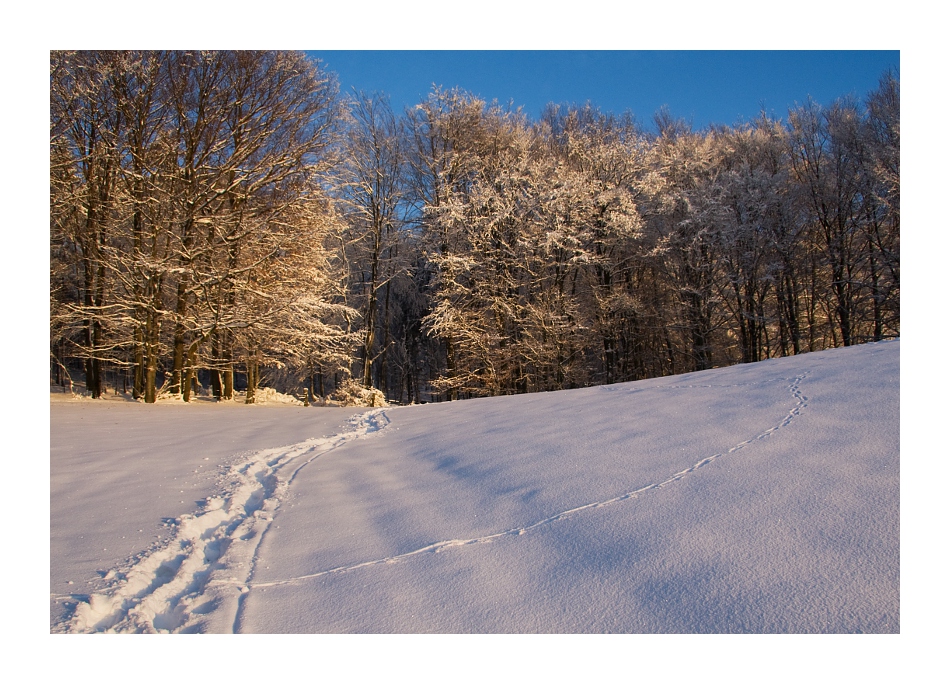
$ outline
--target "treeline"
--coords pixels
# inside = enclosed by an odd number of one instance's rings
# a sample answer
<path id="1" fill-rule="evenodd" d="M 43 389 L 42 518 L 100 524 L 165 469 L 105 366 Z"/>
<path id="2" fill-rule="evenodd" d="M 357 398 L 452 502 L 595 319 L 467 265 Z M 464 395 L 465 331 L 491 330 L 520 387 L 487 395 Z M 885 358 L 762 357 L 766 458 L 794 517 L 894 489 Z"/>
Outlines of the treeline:
<path id="1" fill-rule="evenodd" d="M 80 371 L 92 396 L 102 395 L 106 374 L 149 403 L 165 392 L 189 399 L 197 387 L 225 400 L 241 388 L 251 403 L 260 384 L 317 397 L 354 397 L 374 387 L 391 401 L 410 402 L 559 389 L 647 378 L 899 336 L 899 81 L 888 72 L 863 102 L 842 99 L 825 108 L 810 102 L 778 120 L 763 115 L 753 123 L 695 131 L 661 111 L 648 132 L 629 115 L 618 116 L 587 106 L 549 106 L 539 120 L 457 90 L 435 89 L 418 105 L 397 114 L 381 94 L 340 96 L 334 77 L 297 52 L 55 52 L 51 54 L 51 366 L 62 377 Z"/>

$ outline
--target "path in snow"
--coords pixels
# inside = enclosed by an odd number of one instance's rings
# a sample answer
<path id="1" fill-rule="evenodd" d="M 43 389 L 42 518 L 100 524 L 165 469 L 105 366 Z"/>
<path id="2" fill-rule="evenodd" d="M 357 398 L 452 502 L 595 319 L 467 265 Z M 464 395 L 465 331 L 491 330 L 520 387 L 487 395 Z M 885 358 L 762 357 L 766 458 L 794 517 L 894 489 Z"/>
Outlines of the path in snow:
<path id="1" fill-rule="evenodd" d="M 175 531 L 169 543 L 145 554 L 128 569 L 112 569 L 109 575 L 118 580 L 110 591 L 90 595 L 89 601 L 78 604 L 71 620 L 53 631 L 86 632 L 139 632 L 198 631 L 202 616 L 214 611 L 219 621 L 222 612 L 235 615 L 232 623 L 239 619 L 243 594 L 253 576 L 259 548 L 289 487 L 300 470 L 321 456 L 351 441 L 375 433 L 390 422 L 382 411 L 376 410 L 354 418 L 350 430 L 331 437 L 309 439 L 298 444 L 259 451 L 231 468 L 226 488 L 218 495 L 207 499 L 201 513 L 181 516 L 174 521 Z M 206 591 L 210 584 L 238 586 L 239 594 Z M 215 578 L 227 575 L 226 583 Z"/>
<path id="2" fill-rule="evenodd" d="M 70 400 L 59 394 L 50 394 L 50 629 L 55 629 L 72 614 L 77 602 L 88 602 L 90 595 L 103 593 L 116 582 L 116 576 L 146 553 L 168 544 L 177 517 L 202 511 L 205 501 L 219 494 L 232 465 L 256 451 L 345 431 L 349 420 L 366 409 L 330 407 L 312 408 L 280 405 L 248 406 L 235 402 L 162 403 L 146 405 L 111 396 L 102 400 Z"/>

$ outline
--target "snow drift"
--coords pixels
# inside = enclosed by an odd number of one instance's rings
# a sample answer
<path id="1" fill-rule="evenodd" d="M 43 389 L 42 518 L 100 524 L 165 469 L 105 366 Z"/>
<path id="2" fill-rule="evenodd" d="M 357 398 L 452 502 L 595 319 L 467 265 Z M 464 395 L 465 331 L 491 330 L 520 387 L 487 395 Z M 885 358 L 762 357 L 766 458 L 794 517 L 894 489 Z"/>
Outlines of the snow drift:
<path id="1" fill-rule="evenodd" d="M 154 406 L 101 402 L 60 403 L 51 405 L 51 632 L 439 632 L 814 633 L 899 632 L 899 340 L 678 376 L 561 392 L 369 410 L 294 407 Z"/>

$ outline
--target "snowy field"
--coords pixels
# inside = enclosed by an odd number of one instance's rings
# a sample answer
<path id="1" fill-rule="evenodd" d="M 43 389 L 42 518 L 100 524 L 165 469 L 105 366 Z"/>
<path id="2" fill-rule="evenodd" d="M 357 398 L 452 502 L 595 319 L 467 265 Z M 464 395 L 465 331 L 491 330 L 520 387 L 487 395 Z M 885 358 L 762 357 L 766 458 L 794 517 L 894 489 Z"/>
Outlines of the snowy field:
<path id="1" fill-rule="evenodd" d="M 900 632 L 900 538 L 899 487 L 900 342 L 893 341 L 672 377 L 553 393 L 373 410 L 284 406 L 143 405 L 118 401 L 50 401 L 50 632 L 367 633 L 893 633 Z"/>

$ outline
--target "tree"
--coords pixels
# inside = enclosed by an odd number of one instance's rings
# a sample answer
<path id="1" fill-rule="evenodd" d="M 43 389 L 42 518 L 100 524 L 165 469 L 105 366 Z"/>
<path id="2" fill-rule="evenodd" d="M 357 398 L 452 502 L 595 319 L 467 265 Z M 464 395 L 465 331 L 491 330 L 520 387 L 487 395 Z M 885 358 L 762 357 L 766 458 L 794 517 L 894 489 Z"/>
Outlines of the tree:
<path id="1" fill-rule="evenodd" d="M 405 271 L 405 266 L 397 263 L 399 239 L 405 202 L 404 157 L 402 130 L 386 98 L 378 94 L 357 93 L 351 103 L 349 129 L 340 179 L 342 197 L 352 236 L 349 240 L 353 254 L 349 261 L 356 265 L 351 274 L 360 299 L 363 324 L 362 355 L 362 385 L 366 388 L 373 388 L 373 364 L 378 355 L 382 360 L 378 383 L 386 390 L 388 385 L 385 361 L 390 350 L 392 280 Z M 379 330 L 383 337 L 380 352 L 376 351 Z"/>
<path id="2" fill-rule="evenodd" d="M 858 243 L 861 196 L 859 151 L 856 146 L 859 130 L 859 115 L 854 104 L 848 101 L 838 101 L 825 111 L 813 102 L 790 113 L 793 175 L 806 191 L 811 215 L 823 254 L 823 263 L 828 267 L 834 302 L 831 311 L 836 323 L 837 331 L 844 347 L 855 343 L 858 302 L 857 273 L 861 251 Z"/>
<path id="3" fill-rule="evenodd" d="M 84 360 L 87 389 L 95 399 L 102 395 L 102 362 L 111 358 L 112 346 L 107 338 L 114 313 L 106 303 L 111 284 L 108 265 L 110 243 L 115 229 L 116 188 L 119 164 L 118 150 L 122 121 L 112 96 L 111 69 L 114 53 L 87 53 L 51 51 L 51 167 L 51 238 L 55 250 L 71 263 L 72 289 L 75 298 L 61 309 L 58 324 L 63 339 L 70 341 L 74 353 Z"/>
<path id="4" fill-rule="evenodd" d="M 878 89 L 867 97 L 867 113 L 863 138 L 866 149 L 864 164 L 865 190 L 864 222 L 869 256 L 869 278 L 874 310 L 873 340 L 881 340 L 887 332 L 895 335 L 899 329 L 900 292 L 900 85 L 895 75 L 890 71 L 882 76 Z"/>
<path id="5" fill-rule="evenodd" d="M 644 224 L 639 205 L 644 198 L 643 179 L 645 172 L 644 137 L 630 115 L 616 117 L 587 106 L 566 108 L 550 107 L 543 117 L 543 133 L 556 161 L 554 201 L 550 203 L 552 223 L 547 234 L 558 247 L 555 255 L 557 274 L 571 277 L 571 298 L 575 308 L 589 313 L 583 320 L 577 318 L 578 328 L 586 331 L 587 362 L 586 381 L 613 382 L 634 376 L 642 370 L 642 359 L 638 359 L 636 339 L 644 334 L 637 279 Z"/>
<path id="6" fill-rule="evenodd" d="M 445 222 L 440 222 L 437 217 L 451 194 L 464 191 L 473 178 L 469 148 L 474 142 L 485 103 L 458 89 L 447 91 L 435 87 L 425 100 L 406 113 L 408 199 L 412 206 L 415 226 L 426 260 L 417 276 L 419 288 L 430 293 L 438 288 L 431 266 L 433 256 L 439 258 L 451 256 L 455 248 Z M 456 352 L 452 336 L 442 336 L 441 341 L 440 360 L 435 365 L 446 369 L 447 377 L 455 376 Z M 445 394 L 449 400 L 458 398 L 457 387 L 449 387 Z"/>
<path id="7" fill-rule="evenodd" d="M 717 130 L 714 134 L 716 166 L 721 170 L 708 191 L 719 209 L 714 235 L 723 277 L 716 280 L 720 299 L 733 320 L 732 328 L 737 331 L 740 356 L 743 363 L 755 362 L 772 355 L 772 327 L 782 314 L 771 306 L 777 289 L 782 287 L 783 266 L 777 249 L 778 239 L 787 233 L 789 214 L 785 194 L 788 183 L 784 141 L 772 122 L 764 117 L 754 124 L 739 128 Z M 793 316 L 785 320 L 791 325 L 779 326 L 784 330 L 797 331 L 797 322 Z M 788 346 L 780 342 L 783 349 Z"/>
<path id="8" fill-rule="evenodd" d="M 86 364 L 87 384 L 94 397 L 99 395 L 100 362 L 135 366 L 134 394 L 154 402 L 161 357 L 171 353 L 166 390 L 189 400 L 199 367 L 210 366 L 216 394 L 230 399 L 235 331 L 251 327 L 253 317 L 267 318 L 271 293 L 248 286 L 256 281 L 272 284 L 265 274 L 296 241 L 309 237 L 313 202 L 322 199 L 335 156 L 341 113 L 335 81 L 300 53 L 256 51 L 192 52 L 51 52 L 51 243 L 54 259 L 69 261 L 69 267 L 55 270 L 66 280 L 55 291 L 63 304 L 57 310 L 59 339 L 69 340 Z M 260 350 L 246 347 L 253 381 Z M 204 353 L 210 339 L 211 354 Z"/>
<path id="9" fill-rule="evenodd" d="M 722 215 L 722 207 L 711 195 L 709 189 L 715 184 L 719 170 L 714 164 L 712 136 L 686 130 L 679 127 L 666 125 L 662 129 L 653 149 L 656 178 L 652 182 L 651 214 L 653 253 L 659 260 L 661 272 L 673 287 L 677 310 L 669 315 L 666 322 L 682 335 L 687 358 L 686 370 L 695 371 L 712 368 L 714 363 L 715 335 L 723 324 L 716 281 L 715 228 Z"/>

